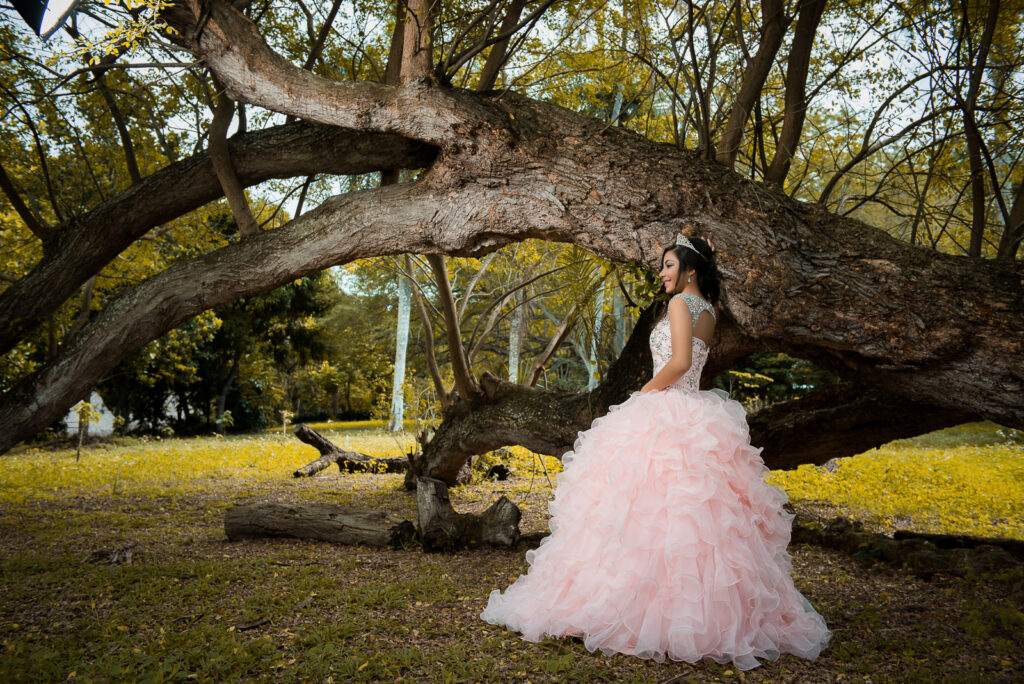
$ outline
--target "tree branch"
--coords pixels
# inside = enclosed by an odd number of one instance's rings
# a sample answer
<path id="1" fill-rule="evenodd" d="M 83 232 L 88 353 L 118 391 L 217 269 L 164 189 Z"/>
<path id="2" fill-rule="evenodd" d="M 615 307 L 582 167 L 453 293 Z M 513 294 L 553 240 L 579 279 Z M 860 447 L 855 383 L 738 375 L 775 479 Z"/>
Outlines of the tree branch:
<path id="1" fill-rule="evenodd" d="M 24 203 L 12 181 L 8 176 L 0 159 L 0 187 L 10 202 L 15 211 L 33 234 L 44 244 L 52 238 L 52 229 L 41 222 Z"/>
<path id="2" fill-rule="evenodd" d="M 125 157 L 127 171 L 132 182 L 136 183 L 142 180 L 135 154 L 134 147 L 125 119 L 107 83 L 104 71 L 97 71 L 94 75 L 95 82 L 110 112 L 121 140 L 122 149 Z"/>
<path id="3" fill-rule="evenodd" d="M 364 131 L 393 133 L 439 145 L 459 144 L 457 128 L 471 121 L 480 123 L 481 111 L 466 111 L 466 99 L 452 97 L 451 91 L 427 87 L 418 80 L 396 88 L 367 81 L 333 81 L 315 75 L 288 62 L 269 47 L 251 22 L 235 9 L 220 0 L 181 0 L 161 13 L 167 22 L 179 32 L 172 38 L 203 60 L 226 88 L 231 98 L 309 121 Z M 421 60 L 428 49 L 418 51 Z"/>
<path id="4" fill-rule="evenodd" d="M 840 383 L 814 390 L 801 398 L 774 404 L 748 416 L 752 444 L 763 447 L 762 458 L 771 469 L 789 469 L 805 463 L 822 464 L 834 458 L 850 456 L 875 447 L 895 439 L 906 438 L 978 419 L 968 411 L 920 404 L 892 394 L 847 383 Z M 809 434 L 815 435 L 815 439 L 806 439 Z"/>
<path id="5" fill-rule="evenodd" d="M 732 168 L 743 139 L 743 135 L 749 115 L 756 99 L 760 97 L 766 80 L 785 35 L 790 19 L 785 15 L 783 2 L 779 0 L 762 0 L 762 15 L 761 40 L 756 54 L 745 69 L 741 84 L 719 144 L 716 159 Z"/>
<path id="6" fill-rule="evenodd" d="M 418 286 L 412 289 L 412 296 L 415 302 L 418 316 L 420 320 L 424 338 L 424 351 L 428 368 L 443 411 L 450 405 L 450 398 L 441 376 L 436 358 L 432 324 L 424 303 L 424 295 Z M 407 253 L 404 257 L 406 274 L 412 284 L 416 282 L 413 261 Z"/>
<path id="7" fill-rule="evenodd" d="M 174 265 L 113 301 L 51 362 L 0 398 L 0 452 L 49 424 L 130 353 L 199 312 L 359 257 L 412 253 L 481 257 L 507 243 L 533 238 L 576 244 L 616 262 L 635 261 L 654 268 L 665 245 L 681 230 L 713 235 L 725 294 L 721 303 L 721 326 L 736 326 L 755 344 L 809 360 L 848 379 L 924 403 L 970 410 L 1010 427 L 1024 426 L 1024 285 L 1014 267 L 939 253 L 908 245 L 875 228 L 799 202 L 676 147 L 654 143 L 631 132 L 605 126 L 604 122 L 508 92 L 499 99 L 453 90 L 448 96 L 470 100 L 512 131 L 506 136 L 485 125 L 463 131 L 465 145 L 445 150 L 421 181 L 336 196 L 282 227 Z"/>
<path id="8" fill-rule="evenodd" d="M 999 245 L 997 260 L 1006 263 L 1012 263 L 1024 237 L 1024 178 L 1018 185 L 1015 197 Z"/>
<path id="9" fill-rule="evenodd" d="M 257 234 L 260 230 L 248 204 L 243 187 L 238 178 L 230 156 L 226 135 L 235 111 L 235 103 L 227 95 L 222 87 L 214 80 L 218 93 L 213 119 L 209 131 L 208 149 L 211 162 L 238 228 L 240 234 L 245 238 Z"/>
<path id="10" fill-rule="evenodd" d="M 562 345 L 568 337 L 579 316 L 578 302 L 574 302 L 542 353 L 535 361 L 525 383 L 527 387 L 535 387 L 542 376 L 543 370 L 554 354 Z"/>
<path id="11" fill-rule="evenodd" d="M 810 61 L 814 40 L 827 0 L 802 0 L 794 33 L 793 44 L 789 53 L 785 80 L 786 88 L 782 131 L 776 144 L 776 150 L 770 165 L 766 169 L 764 178 L 766 182 L 782 186 L 799 143 L 807 108 L 806 85 Z"/>
<path id="12" fill-rule="evenodd" d="M 437 254 L 427 254 L 426 258 L 433 272 L 441 305 L 445 317 L 447 337 L 456 390 L 463 400 L 471 402 L 476 398 L 479 392 L 471 376 L 462 343 L 460 328 L 455 302 L 443 257 Z"/>
<path id="13" fill-rule="evenodd" d="M 316 63 L 323 49 L 341 4 L 341 0 L 333 0 L 332 5 L 324 22 L 310 49 L 310 53 L 303 65 L 303 69 L 307 70 L 311 70 Z"/>

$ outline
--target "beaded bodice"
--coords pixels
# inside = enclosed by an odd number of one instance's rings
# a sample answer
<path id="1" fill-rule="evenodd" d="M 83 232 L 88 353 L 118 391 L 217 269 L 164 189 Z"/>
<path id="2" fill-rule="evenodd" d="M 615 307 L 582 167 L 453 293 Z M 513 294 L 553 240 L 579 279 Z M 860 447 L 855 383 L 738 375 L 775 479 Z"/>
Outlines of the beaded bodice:
<path id="1" fill-rule="evenodd" d="M 708 344 L 693 336 L 692 347 L 692 361 L 689 370 L 678 380 L 665 389 L 678 389 L 688 392 L 698 392 L 701 373 L 709 353 Z M 667 314 L 653 327 L 650 337 L 650 344 L 655 376 L 671 358 L 672 352 L 669 318 Z M 686 293 L 679 293 L 672 298 L 682 297 L 687 304 L 691 314 L 692 323 L 695 327 L 700 314 L 705 310 L 716 316 L 713 307 L 705 300 L 698 296 Z"/>

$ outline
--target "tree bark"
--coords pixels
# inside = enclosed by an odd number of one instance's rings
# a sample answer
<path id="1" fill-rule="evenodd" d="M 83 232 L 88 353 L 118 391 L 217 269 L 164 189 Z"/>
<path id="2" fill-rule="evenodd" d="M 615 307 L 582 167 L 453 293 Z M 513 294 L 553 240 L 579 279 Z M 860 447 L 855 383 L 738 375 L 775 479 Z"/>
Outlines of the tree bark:
<path id="1" fill-rule="evenodd" d="M 799 399 L 777 403 L 760 410 L 748 418 L 752 443 L 763 448 L 762 457 L 768 467 L 774 469 L 790 469 L 805 463 L 822 464 L 834 458 L 851 456 L 892 441 L 975 420 L 976 416 L 967 411 L 919 404 L 889 393 L 845 383 L 820 388 Z"/>
<path id="2" fill-rule="evenodd" d="M 403 20 L 404 35 L 402 40 L 403 46 L 400 82 L 405 83 L 418 78 L 428 78 L 432 72 L 433 60 L 433 15 L 436 10 L 436 4 L 440 0 L 399 0 L 399 4 L 405 6 L 405 16 Z"/>
<path id="3" fill-rule="evenodd" d="M 339 544 L 381 547 L 400 547 L 415 540 L 416 532 L 412 523 L 387 513 L 360 510 L 332 504 L 318 503 L 286 504 L 270 503 L 255 503 L 233 506 L 226 511 L 224 524 L 227 537 L 232 541 L 250 538 L 285 537 L 321 540 Z"/>
<path id="4" fill-rule="evenodd" d="M 519 508 L 503 495 L 482 514 L 460 514 L 455 511 L 449 499 L 447 486 L 442 482 L 421 477 L 417 489 L 417 501 L 419 530 L 410 522 L 388 513 L 375 512 L 323 503 L 284 504 L 272 503 L 257 503 L 234 506 L 226 511 L 224 524 L 227 537 L 233 541 L 249 538 L 286 537 L 322 540 L 340 544 L 394 547 L 406 546 L 418 539 L 426 551 L 449 551 L 486 544 L 499 547 L 513 547 L 521 537 L 518 526 L 521 516 Z"/>
<path id="5" fill-rule="evenodd" d="M 516 544 L 520 535 L 518 526 L 522 512 L 504 495 L 496 501 L 481 515 L 456 513 L 448 496 L 448 486 L 439 480 L 420 477 L 416 489 L 420 539 L 426 551 L 452 551 L 464 547 L 485 544 L 500 547 L 510 547 Z"/>

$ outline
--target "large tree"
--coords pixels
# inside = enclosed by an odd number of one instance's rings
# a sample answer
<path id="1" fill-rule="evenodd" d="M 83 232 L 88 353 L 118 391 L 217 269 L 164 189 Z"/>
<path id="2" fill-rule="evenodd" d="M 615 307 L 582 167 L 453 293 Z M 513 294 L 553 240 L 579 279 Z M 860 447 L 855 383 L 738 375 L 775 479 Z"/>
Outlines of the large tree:
<path id="1" fill-rule="evenodd" d="M 10 351 L 117 255 L 158 225 L 227 193 L 238 208 L 240 188 L 268 178 L 422 167 L 417 180 L 336 194 L 274 230 L 251 230 L 226 247 L 174 264 L 114 298 L 67 339 L 51 360 L 0 397 L 0 450 L 5 450 L 51 423 L 133 350 L 202 311 L 360 257 L 408 253 L 482 256 L 505 244 L 535 237 L 580 245 L 609 260 L 654 265 L 677 233 L 710 235 L 717 245 L 726 294 L 711 368 L 722 370 L 753 351 L 774 350 L 809 359 L 853 384 L 850 390 L 810 395 L 775 413 L 762 433 L 790 446 L 766 460 L 821 460 L 821 449 L 803 451 L 792 435 L 812 436 L 831 427 L 838 439 L 830 454 L 976 416 L 1024 427 L 1024 302 L 1017 236 L 999 261 L 953 255 L 913 245 L 819 204 L 798 201 L 776 186 L 800 139 L 801 117 L 783 117 L 784 140 L 774 152 L 769 185 L 737 172 L 736 163 L 768 169 L 760 104 L 772 83 L 765 66 L 782 46 L 774 36 L 790 23 L 766 5 L 761 29 L 772 27 L 771 43 L 749 51 L 741 22 L 712 36 L 713 23 L 730 24 L 734 14 L 706 4 L 703 17 L 690 14 L 674 43 L 681 65 L 674 77 L 658 67 L 654 46 L 644 42 L 637 51 L 664 85 L 688 78 L 697 97 L 686 115 L 703 145 L 698 151 L 656 141 L 590 116 L 493 86 L 517 31 L 534 23 L 552 5 L 492 4 L 471 14 L 456 32 L 451 8 L 420 1 L 401 3 L 388 62 L 400 76 L 357 80 L 331 78 L 309 70 L 314 58 L 288 60 L 270 46 L 256 23 L 222 0 L 180 0 L 163 11 L 177 44 L 209 69 L 222 98 L 287 115 L 293 122 L 243 134 L 138 179 L 84 212 L 50 226 L 22 201 L 14 183 L 3 184 L 12 206 L 43 246 L 38 263 L 0 294 L 0 342 Z M 468 455 L 512 441 L 555 454 L 570 448 L 574 433 L 635 385 L 643 366 L 642 325 L 615 368 L 590 396 L 556 394 L 473 376 L 467 364 L 442 261 L 430 258 L 445 308 L 457 398 L 416 469 L 444 477 Z M 733 35 L 747 55 L 736 97 L 695 50 L 701 25 L 717 47 Z M 805 107 L 804 71 L 798 64 L 786 72 L 784 107 Z M 804 3 L 793 45 L 801 60 L 821 9 Z M 486 53 L 477 90 L 457 89 L 451 81 Z M 1005 230 L 1016 236 L 1023 201 L 1018 191 Z M 716 156 L 711 148 L 724 121 L 727 145 Z M 754 134 L 746 145 L 734 132 L 747 129 L 753 115 Z M 868 129 L 864 148 L 883 145 L 872 138 L 879 115 Z M 682 91 L 672 90 L 673 115 Z"/>

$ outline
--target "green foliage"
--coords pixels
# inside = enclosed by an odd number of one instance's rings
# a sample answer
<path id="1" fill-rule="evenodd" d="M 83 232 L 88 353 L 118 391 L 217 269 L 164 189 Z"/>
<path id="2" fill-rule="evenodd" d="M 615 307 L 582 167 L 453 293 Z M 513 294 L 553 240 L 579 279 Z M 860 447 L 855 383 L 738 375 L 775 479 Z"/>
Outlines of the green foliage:
<path id="1" fill-rule="evenodd" d="M 154 431 L 167 420 L 178 433 L 231 428 L 250 430 L 265 426 L 296 391 L 290 377 L 326 353 L 325 334 L 315 317 L 328 309 L 335 283 L 325 274 L 317 274 L 262 295 L 247 297 L 203 314 L 153 342 L 124 361 L 99 388 L 108 406 L 130 426 L 133 422 L 137 429 Z M 167 405 L 173 401 L 177 415 L 166 417 Z"/>
<path id="2" fill-rule="evenodd" d="M 739 362 L 731 369 L 714 379 L 713 386 L 729 393 L 732 398 L 743 403 L 747 409 L 753 411 L 779 401 L 795 399 L 815 389 L 836 382 L 837 377 L 805 360 L 793 358 L 784 354 L 764 352 L 754 354 Z"/>

